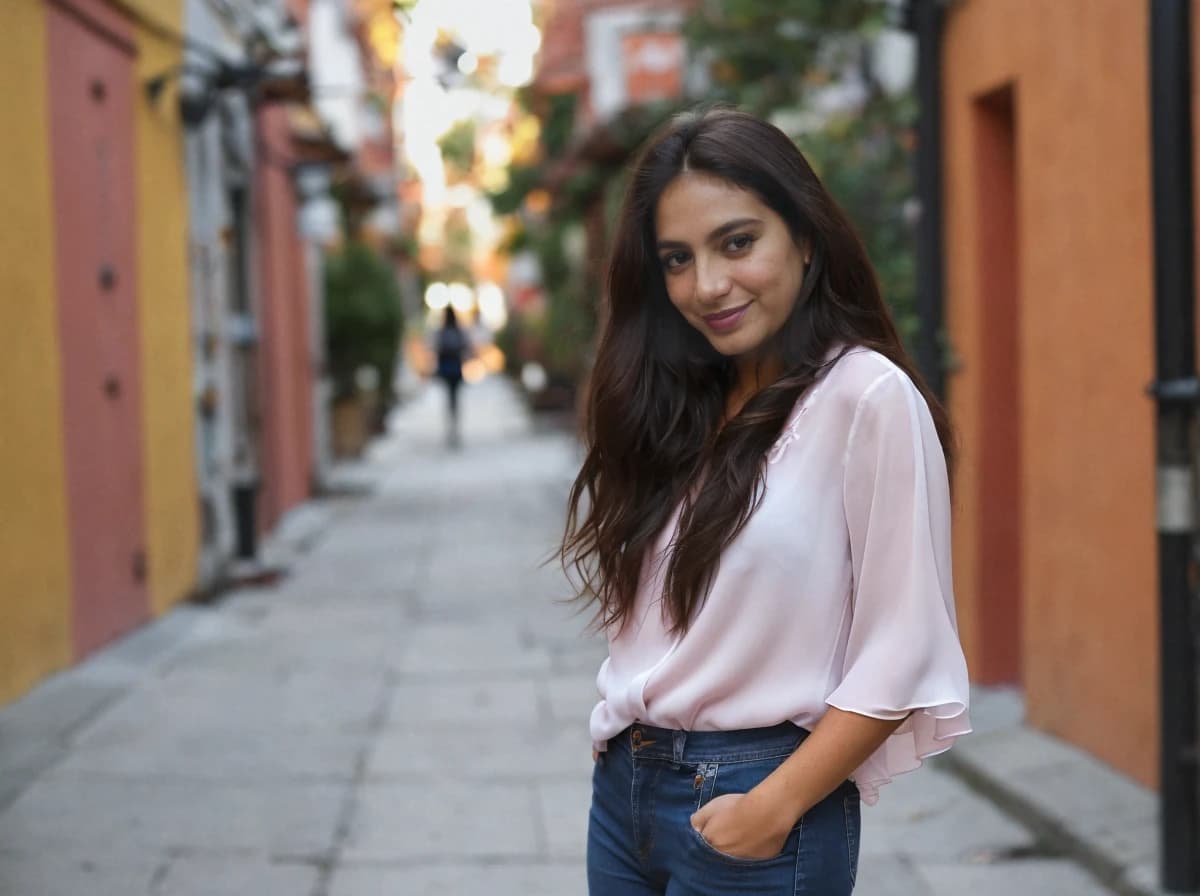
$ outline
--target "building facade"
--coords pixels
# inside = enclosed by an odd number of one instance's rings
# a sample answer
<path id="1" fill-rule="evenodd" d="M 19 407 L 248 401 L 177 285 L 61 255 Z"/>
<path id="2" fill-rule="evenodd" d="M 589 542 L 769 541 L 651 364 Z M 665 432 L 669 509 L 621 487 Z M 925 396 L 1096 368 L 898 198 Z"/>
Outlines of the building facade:
<path id="1" fill-rule="evenodd" d="M 0 321 L 10 336 L 0 364 L 0 406 L 6 424 L 0 437 L 0 704 L 13 700 L 52 672 L 72 664 L 194 594 L 220 587 L 237 574 L 237 560 L 253 558 L 254 540 L 312 494 L 328 461 L 328 390 L 323 391 L 322 252 L 341 235 L 330 185 L 360 177 L 313 105 L 312 58 L 322 48 L 308 38 L 309 0 L 215 3 L 198 0 L 13 0 L 0 5 L 0 108 L 14 126 L 0 147 L 0 295 Z M 355 47 L 365 50 L 366 26 L 392 14 L 389 3 L 332 0 L 354 26 Z M 390 124 L 377 140 L 368 174 L 382 181 L 389 171 Z M 395 218 L 395 180 L 386 181 L 382 203 Z"/>
<path id="2" fill-rule="evenodd" d="M 11 342 L 3 362 L 5 431 L 0 450 L 5 499 L 0 561 L 0 701 L 13 698 L 49 672 L 71 663 L 182 599 L 194 584 L 197 555 L 186 241 L 187 194 L 179 116 L 147 102 L 141 84 L 182 60 L 179 43 L 169 38 L 181 28 L 182 4 L 142 1 L 113 6 L 100 0 L 17 0 L 0 8 L 1 82 L 24 87 L 2 91 L 4 112 L 21 125 L 6 139 L 0 157 L 6 212 L 0 247 L 3 306 Z"/>
<path id="3" fill-rule="evenodd" d="M 946 328 L 953 359 L 947 375 L 948 403 L 962 443 L 956 479 L 956 579 L 962 634 L 975 680 L 1020 684 L 1031 724 L 1074 743 L 1146 785 L 1157 786 L 1159 766 L 1159 609 L 1155 497 L 1155 405 L 1146 390 L 1155 378 L 1154 243 L 1151 161 L 1148 4 L 1108 0 L 1065 0 L 1054 5 L 1014 0 L 966 0 L 946 6 L 941 52 Z"/>

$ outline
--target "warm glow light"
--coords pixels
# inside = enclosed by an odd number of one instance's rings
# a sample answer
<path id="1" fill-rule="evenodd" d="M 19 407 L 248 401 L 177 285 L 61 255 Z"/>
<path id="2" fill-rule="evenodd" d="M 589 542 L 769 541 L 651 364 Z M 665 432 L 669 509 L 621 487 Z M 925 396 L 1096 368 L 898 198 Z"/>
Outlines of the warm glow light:
<path id="1" fill-rule="evenodd" d="M 449 287 L 445 283 L 439 282 L 434 282 L 429 285 L 425 294 L 425 303 L 431 310 L 436 311 L 444 309 L 451 301 L 451 295 Z"/>
<path id="2" fill-rule="evenodd" d="M 488 344 L 481 347 L 477 352 L 477 356 L 483 363 L 489 373 L 499 373 L 505 370 L 506 364 L 506 358 L 503 352 L 493 344 Z"/>
<path id="3" fill-rule="evenodd" d="M 521 381 L 526 390 L 532 393 L 539 392 L 548 386 L 548 377 L 542 365 L 536 362 L 527 362 L 522 368 L 520 376 Z"/>
<path id="4" fill-rule="evenodd" d="M 401 34 L 403 45 L 400 55 L 404 86 L 393 117 L 411 170 L 422 185 L 420 221 L 416 235 L 421 246 L 420 260 L 425 270 L 446 272 L 441 276 L 487 280 L 478 293 L 466 283 L 432 283 L 424 296 L 430 319 L 451 306 L 461 315 L 477 311 L 480 326 L 495 331 L 507 323 L 508 310 L 505 295 L 496 282 L 504 282 L 504 272 L 496 268 L 497 246 L 503 235 L 484 190 L 494 192 L 506 187 L 509 166 L 518 161 L 529 163 L 539 150 L 539 123 L 535 115 L 514 116 L 514 101 L 509 91 L 493 89 L 497 82 L 511 88 L 530 82 L 543 35 L 533 22 L 533 0 L 421 0 L 405 7 L 411 11 Z M 439 142 L 459 121 L 474 124 L 478 163 L 468 177 L 456 177 L 449 184 Z M 458 229 L 465 220 L 470 242 L 449 241 L 448 222 Z M 530 210 L 548 209 L 551 197 L 544 193 L 531 199 Z M 462 50 L 455 61 L 448 61 L 445 51 L 450 44 Z M 456 75 L 483 76 L 481 82 Z"/>
<path id="5" fill-rule="evenodd" d="M 468 285 L 461 283 L 452 283 L 448 287 L 449 304 L 459 313 L 469 313 L 475 306 L 475 300 L 474 293 Z"/>
<path id="6" fill-rule="evenodd" d="M 477 289 L 477 299 L 481 319 L 485 326 L 494 331 L 501 329 L 507 321 L 508 317 L 504 294 L 502 289 L 496 283 L 484 282 Z"/>
<path id="7" fill-rule="evenodd" d="M 529 191 L 525 199 L 525 206 L 528 212 L 535 215 L 543 214 L 549 209 L 553 199 L 547 190 L 540 188 Z"/>
<path id="8" fill-rule="evenodd" d="M 464 362 L 462 366 L 463 379 L 468 383 L 475 383 L 480 381 L 488 375 L 488 370 L 484 362 L 478 358 L 473 358 Z"/>
<path id="9" fill-rule="evenodd" d="M 529 83 L 533 76 L 533 56 L 506 55 L 501 58 L 498 68 L 498 78 L 501 84 L 508 87 L 517 88 Z"/>
<path id="10" fill-rule="evenodd" d="M 488 166 L 507 166 L 512 160 L 512 152 L 509 142 L 499 133 L 493 132 L 488 134 L 483 138 L 481 148 L 484 161 Z"/>

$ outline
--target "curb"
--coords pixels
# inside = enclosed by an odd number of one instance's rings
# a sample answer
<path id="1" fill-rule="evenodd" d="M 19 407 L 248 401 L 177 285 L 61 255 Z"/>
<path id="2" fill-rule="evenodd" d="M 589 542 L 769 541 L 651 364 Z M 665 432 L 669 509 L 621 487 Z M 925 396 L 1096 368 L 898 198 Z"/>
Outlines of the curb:
<path id="1" fill-rule="evenodd" d="M 1034 801 L 1027 798 L 969 759 L 954 757 L 952 751 L 938 758 L 938 764 L 1001 810 L 1015 819 L 1055 853 L 1068 858 L 1090 873 L 1096 880 L 1120 896 L 1165 896 L 1165 891 L 1142 885 L 1132 880 L 1130 872 L 1100 844 L 1075 834 Z"/>
<path id="2" fill-rule="evenodd" d="M 1087 752 L 1025 724 L 1023 702 L 1018 692 L 1007 689 L 973 688 L 971 713 L 977 730 L 936 759 L 937 764 L 1029 830 L 1043 847 L 1078 864 L 1106 887 L 1121 896 L 1168 896 L 1158 884 L 1159 795 L 1111 768 Z"/>

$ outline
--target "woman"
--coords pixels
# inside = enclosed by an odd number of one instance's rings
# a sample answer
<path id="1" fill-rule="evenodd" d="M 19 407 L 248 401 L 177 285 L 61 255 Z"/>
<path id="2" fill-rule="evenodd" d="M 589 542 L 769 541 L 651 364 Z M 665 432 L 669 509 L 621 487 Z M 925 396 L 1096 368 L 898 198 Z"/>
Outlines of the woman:
<path id="1" fill-rule="evenodd" d="M 450 444 L 455 447 L 460 442 L 459 410 L 459 391 L 463 381 L 463 363 L 470 350 L 470 344 L 459 322 L 454 308 L 448 305 L 445 309 L 442 328 L 437 332 L 436 345 L 436 375 L 445 383 L 447 390 L 447 437 Z"/>
<path id="2" fill-rule="evenodd" d="M 874 804 L 879 787 L 969 732 L 967 672 L 957 635 L 951 583 L 948 474 L 950 426 L 904 352 L 860 240 L 797 149 L 780 130 L 743 112 L 718 110 L 676 119 L 655 136 L 638 161 L 617 227 L 608 276 L 608 310 L 588 399 L 587 454 L 571 494 L 562 557 L 581 577 L 581 598 L 594 604 L 611 650 L 597 677 L 601 698 L 590 719 L 596 760 L 587 847 L 591 895 L 850 894 L 857 869 L 860 799 Z"/>

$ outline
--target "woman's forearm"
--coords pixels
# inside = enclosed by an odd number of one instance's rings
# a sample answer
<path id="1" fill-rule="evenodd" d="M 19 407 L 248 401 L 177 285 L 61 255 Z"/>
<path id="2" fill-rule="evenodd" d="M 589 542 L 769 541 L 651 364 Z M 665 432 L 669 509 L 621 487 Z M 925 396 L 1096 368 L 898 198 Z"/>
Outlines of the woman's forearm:
<path id="1" fill-rule="evenodd" d="M 804 813 L 830 793 L 861 765 L 899 726 L 904 719 L 882 720 L 830 707 L 809 735 L 786 761 L 747 795 L 755 804 L 759 817 L 776 819 L 782 830 L 789 830 Z"/>

